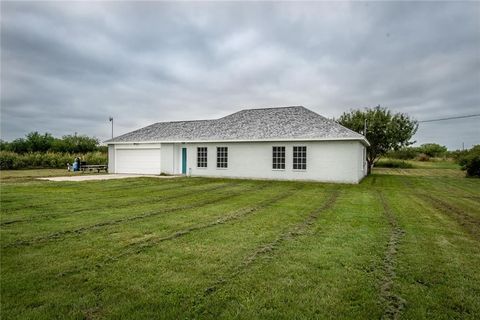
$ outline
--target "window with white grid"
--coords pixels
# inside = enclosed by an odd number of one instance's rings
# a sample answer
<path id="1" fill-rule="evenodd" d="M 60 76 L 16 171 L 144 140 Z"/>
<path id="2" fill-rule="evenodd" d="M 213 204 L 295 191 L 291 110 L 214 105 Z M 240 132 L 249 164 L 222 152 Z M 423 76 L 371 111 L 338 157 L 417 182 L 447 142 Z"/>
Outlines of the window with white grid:
<path id="1" fill-rule="evenodd" d="M 207 147 L 197 147 L 197 167 L 200 168 L 206 168 L 207 166 Z"/>
<path id="2" fill-rule="evenodd" d="M 285 147 L 283 146 L 273 146 L 272 161 L 272 168 L 275 169 L 285 169 Z"/>
<path id="3" fill-rule="evenodd" d="M 217 147 L 217 168 L 227 168 L 228 166 L 228 147 Z"/>
<path id="4" fill-rule="evenodd" d="M 305 146 L 294 146 L 293 149 L 293 169 L 296 170 L 306 170 L 307 151 L 307 147 Z"/>

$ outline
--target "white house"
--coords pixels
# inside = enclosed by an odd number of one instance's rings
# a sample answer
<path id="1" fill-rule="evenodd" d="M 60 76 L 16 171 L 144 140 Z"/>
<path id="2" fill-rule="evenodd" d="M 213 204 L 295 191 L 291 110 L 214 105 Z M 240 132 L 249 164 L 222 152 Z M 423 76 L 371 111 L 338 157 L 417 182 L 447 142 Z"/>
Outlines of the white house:
<path id="1" fill-rule="evenodd" d="M 358 183 L 366 174 L 366 148 L 369 144 L 365 137 L 303 107 L 290 107 L 254 109 L 243 110 L 216 120 L 181 121 L 175 122 L 160 122 L 106 141 L 108 145 L 109 171 L 113 173 L 164 174 L 181 174 L 195 176 L 294 180 L 310 180 L 335 182 Z"/>

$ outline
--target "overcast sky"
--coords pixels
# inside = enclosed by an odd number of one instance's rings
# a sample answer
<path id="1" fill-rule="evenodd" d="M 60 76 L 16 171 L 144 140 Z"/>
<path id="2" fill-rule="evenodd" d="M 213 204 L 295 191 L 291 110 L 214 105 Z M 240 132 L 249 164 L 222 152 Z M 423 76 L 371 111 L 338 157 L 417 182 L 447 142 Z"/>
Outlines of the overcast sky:
<path id="1" fill-rule="evenodd" d="M 349 109 L 382 105 L 396 112 L 405 112 L 420 120 L 480 113 L 480 2 L 458 3 L 393 3 L 389 2 L 337 3 L 238 3 L 80 2 L 1 2 L 1 134 L 4 141 L 20 137 L 31 131 L 49 132 L 57 136 L 78 132 L 104 140 L 110 137 L 109 115 L 114 117 L 115 136 L 158 121 L 185 120 L 217 118 L 245 108 L 302 105 L 327 117 L 337 117 Z M 467 119 L 421 124 L 415 139 L 420 143 L 436 142 L 454 149 L 480 143 L 480 117 Z"/>

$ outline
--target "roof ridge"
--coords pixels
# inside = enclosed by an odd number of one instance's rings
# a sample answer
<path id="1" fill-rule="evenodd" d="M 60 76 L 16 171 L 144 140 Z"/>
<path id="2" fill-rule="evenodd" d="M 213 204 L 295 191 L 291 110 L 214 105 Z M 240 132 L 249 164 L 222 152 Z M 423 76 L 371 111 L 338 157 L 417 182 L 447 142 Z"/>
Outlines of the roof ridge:
<path id="1" fill-rule="evenodd" d="M 311 111 L 303 106 L 283 106 L 279 107 L 270 107 L 256 108 L 252 108 L 242 109 L 233 113 L 229 114 L 217 119 L 218 120 L 224 119 L 240 113 L 243 112 L 249 111 L 266 110 L 281 109 L 300 108 Z"/>
<path id="2" fill-rule="evenodd" d="M 242 112 L 241 111 L 258 110 L 278 109 L 296 108 L 303 108 L 307 109 L 303 106 L 299 105 L 297 106 L 287 106 L 271 107 L 253 108 L 242 109 L 234 113 Z"/>
<path id="3" fill-rule="evenodd" d="M 153 125 L 161 123 L 174 123 L 189 122 L 193 122 L 210 121 L 214 121 L 219 119 L 201 119 L 199 120 L 185 120 L 169 121 L 160 121 L 153 124 Z"/>

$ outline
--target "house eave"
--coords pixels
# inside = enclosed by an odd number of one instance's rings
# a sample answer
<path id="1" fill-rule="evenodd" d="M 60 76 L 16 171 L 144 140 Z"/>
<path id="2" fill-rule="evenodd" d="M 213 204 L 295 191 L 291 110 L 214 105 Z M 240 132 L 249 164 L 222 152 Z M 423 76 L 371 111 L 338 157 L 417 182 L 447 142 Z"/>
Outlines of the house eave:
<path id="1" fill-rule="evenodd" d="M 370 146 L 370 144 L 366 138 L 362 137 L 363 138 L 297 138 L 287 139 L 283 138 L 273 139 L 238 139 L 222 140 L 218 139 L 206 140 L 163 140 L 141 141 L 104 141 L 104 143 L 108 145 L 112 145 L 137 144 L 146 144 L 177 143 L 181 144 L 186 143 L 227 143 L 250 142 L 284 142 L 307 141 L 357 141 L 361 142 L 365 146 Z"/>

